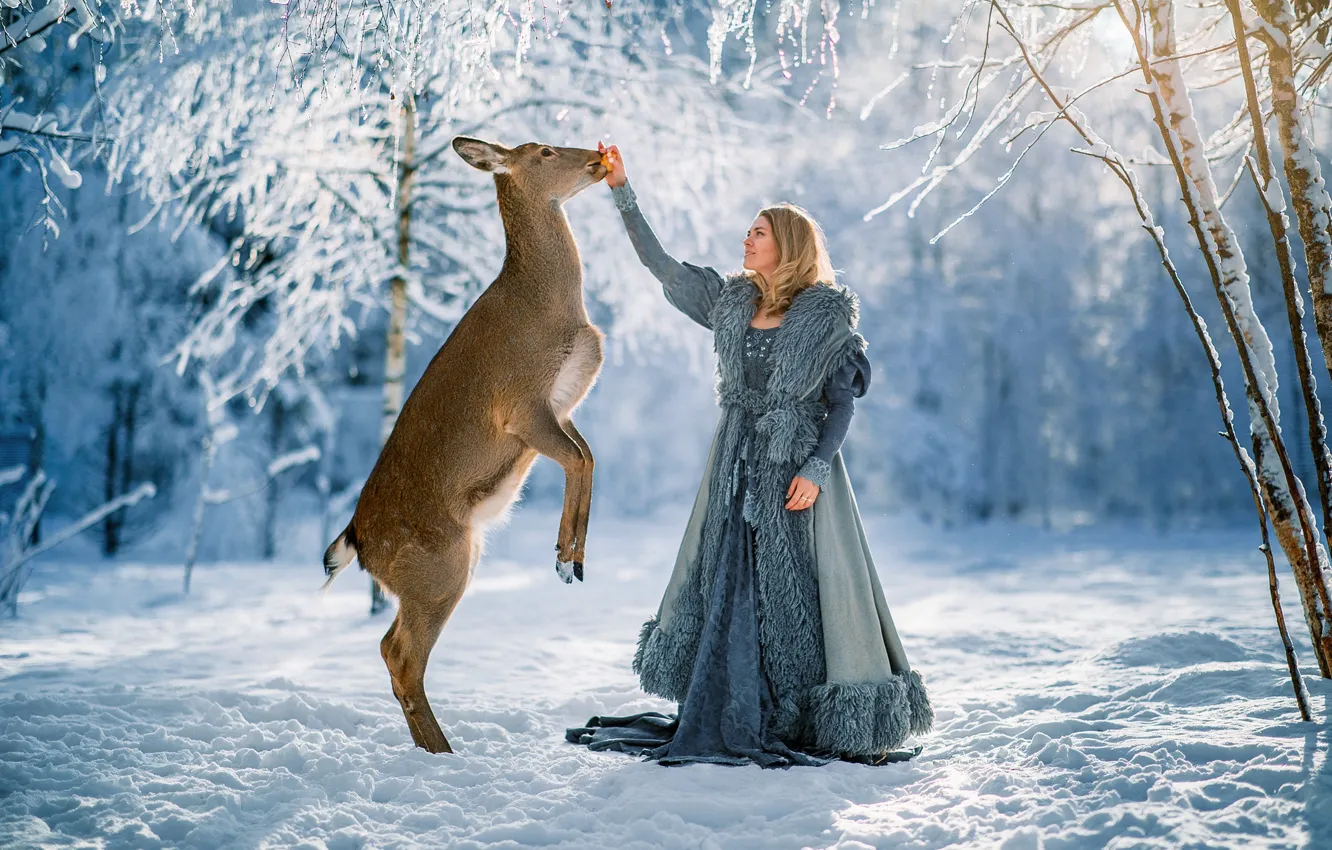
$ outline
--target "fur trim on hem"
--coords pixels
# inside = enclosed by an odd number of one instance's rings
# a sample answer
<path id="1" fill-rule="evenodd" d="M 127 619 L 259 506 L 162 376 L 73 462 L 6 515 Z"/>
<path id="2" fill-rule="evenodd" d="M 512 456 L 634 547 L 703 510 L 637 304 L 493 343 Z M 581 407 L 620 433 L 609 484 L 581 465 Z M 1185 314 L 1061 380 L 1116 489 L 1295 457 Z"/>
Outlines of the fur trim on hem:
<path id="1" fill-rule="evenodd" d="M 681 703 L 688 691 L 702 627 L 698 623 L 684 633 L 694 639 L 682 639 L 679 632 L 672 633 L 660 628 L 658 618 L 654 617 L 642 626 L 632 666 L 633 671 L 639 675 L 641 688 L 646 692 Z M 677 628 L 680 622 L 673 622 Z"/>
<path id="2" fill-rule="evenodd" d="M 823 751 L 851 755 L 874 755 L 897 747 L 910 735 L 924 734 L 932 729 L 934 716 L 925 686 L 918 671 L 909 670 L 884 683 L 829 683 L 810 688 L 810 724 L 814 746 Z"/>

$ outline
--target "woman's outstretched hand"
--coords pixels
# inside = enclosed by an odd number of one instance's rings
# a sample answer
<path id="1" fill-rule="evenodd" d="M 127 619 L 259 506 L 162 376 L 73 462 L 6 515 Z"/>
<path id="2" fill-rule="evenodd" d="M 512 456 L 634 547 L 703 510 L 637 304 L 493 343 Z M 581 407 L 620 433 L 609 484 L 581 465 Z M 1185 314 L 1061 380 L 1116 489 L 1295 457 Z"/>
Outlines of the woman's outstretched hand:
<path id="1" fill-rule="evenodd" d="M 800 476 L 795 476 L 788 488 L 786 510 L 802 510 L 812 506 L 820 493 L 820 488 L 807 479 Z"/>
<path id="2" fill-rule="evenodd" d="M 627 176 L 622 158 L 617 145 L 606 146 L 598 140 L 598 151 L 603 154 L 603 162 L 608 170 L 605 180 L 609 187 L 614 188 L 624 185 L 627 181 Z"/>

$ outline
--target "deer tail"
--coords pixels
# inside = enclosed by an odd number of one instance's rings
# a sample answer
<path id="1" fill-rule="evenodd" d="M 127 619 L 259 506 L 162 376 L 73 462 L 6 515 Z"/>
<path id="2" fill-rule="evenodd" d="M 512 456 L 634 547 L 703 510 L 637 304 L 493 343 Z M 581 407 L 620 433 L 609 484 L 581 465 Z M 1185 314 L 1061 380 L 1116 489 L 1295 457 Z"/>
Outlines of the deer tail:
<path id="1" fill-rule="evenodd" d="M 346 568 L 357 555 L 357 540 L 354 525 L 350 522 L 347 527 L 330 545 L 326 551 L 324 558 L 324 568 L 328 578 L 321 589 L 327 589 L 342 570 Z"/>

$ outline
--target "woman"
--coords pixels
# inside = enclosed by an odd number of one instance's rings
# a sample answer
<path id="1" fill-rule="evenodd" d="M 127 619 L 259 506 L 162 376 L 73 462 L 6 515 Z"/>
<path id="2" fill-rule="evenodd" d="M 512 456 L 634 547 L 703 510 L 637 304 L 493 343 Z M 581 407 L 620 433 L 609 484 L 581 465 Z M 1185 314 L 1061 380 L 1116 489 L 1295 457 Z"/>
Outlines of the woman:
<path id="1" fill-rule="evenodd" d="M 713 332 L 718 359 L 718 396 L 723 409 L 701 485 L 660 609 L 642 630 L 633 664 L 645 691 L 681 702 L 678 719 L 654 712 L 628 717 L 593 717 L 585 727 L 567 730 L 567 740 L 601 749 L 641 752 L 664 763 L 705 762 L 781 766 L 825 763 L 829 757 L 876 763 L 910 757 L 919 752 L 898 750 L 910 736 L 929 731 L 934 717 L 921 676 L 909 668 L 876 575 L 839 450 L 853 412 L 853 398 L 864 395 L 871 375 L 863 338 L 855 332 L 858 304 L 853 292 L 835 283 L 822 232 L 806 211 L 787 203 L 760 211 L 745 240 L 744 273 L 724 277 L 712 268 L 678 262 L 664 251 L 636 204 L 618 148 L 601 146 L 609 171 L 607 180 L 640 259 L 661 282 L 669 303 Z"/>

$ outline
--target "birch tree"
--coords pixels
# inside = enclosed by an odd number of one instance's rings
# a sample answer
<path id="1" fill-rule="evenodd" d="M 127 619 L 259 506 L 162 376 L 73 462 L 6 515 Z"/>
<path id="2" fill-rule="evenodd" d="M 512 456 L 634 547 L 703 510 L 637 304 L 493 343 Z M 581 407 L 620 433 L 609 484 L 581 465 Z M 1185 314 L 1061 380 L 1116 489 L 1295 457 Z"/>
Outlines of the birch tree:
<path id="1" fill-rule="evenodd" d="M 1151 103 L 1167 152 L 1174 166 L 1187 209 L 1244 372 L 1256 462 L 1268 512 L 1288 561 L 1294 570 L 1319 665 L 1323 677 L 1332 677 L 1332 609 L 1326 577 L 1327 555 L 1302 484 L 1295 475 L 1280 432 L 1276 365 L 1267 331 L 1254 309 L 1245 262 L 1237 238 L 1221 211 L 1212 174 L 1176 50 L 1174 3 L 1148 1 L 1144 9 L 1118 7 L 1138 49 L 1143 72 L 1148 81 L 1144 90 Z"/>
<path id="2" fill-rule="evenodd" d="M 1072 127 L 1086 145 L 1074 151 L 1099 159 L 1129 189 L 1145 231 L 1152 237 L 1209 358 L 1226 435 L 1251 486 L 1262 526 L 1263 549 L 1270 562 L 1266 525 L 1269 519 L 1296 579 L 1320 672 L 1332 676 L 1326 552 L 1315 515 L 1281 437 L 1276 364 L 1270 339 L 1254 307 L 1245 261 L 1234 231 L 1221 211 L 1222 198 L 1213 175 L 1216 162 L 1255 143 L 1246 106 L 1209 140 L 1203 139 L 1185 78 L 1185 60 L 1212 61 L 1213 76 L 1203 84 L 1216 87 L 1222 74 L 1234 75 L 1236 47 L 1212 36 L 1230 13 L 1195 15 L 1187 47 L 1178 46 L 1174 4 L 1164 0 L 1059 5 L 991 2 L 965 3 L 950 33 L 962 32 L 973 15 L 984 13 L 983 52 L 956 63 L 942 61 L 929 65 L 931 72 L 950 66 L 965 69 L 966 91 L 949 105 L 941 120 L 920 126 L 911 136 L 885 146 L 892 148 L 934 135 L 936 141 L 923 174 L 870 213 L 875 215 L 914 195 L 911 207 L 974 157 L 1005 126 L 1015 128 L 1001 137 L 1009 148 L 1026 136 L 1010 166 L 976 204 L 939 231 L 936 240 L 965 221 L 1012 178 L 1025 157 L 1056 123 Z M 1164 151 L 1164 158 L 1153 156 L 1154 164 L 1168 163 L 1175 174 L 1195 237 L 1240 363 L 1248 405 L 1252 459 L 1238 442 L 1221 379 L 1219 361 L 1205 324 L 1195 309 L 1166 249 L 1164 230 L 1155 221 L 1126 159 L 1092 129 L 1078 102 L 1134 74 L 1142 76 L 1138 91 L 1145 96 Z M 1087 48 L 1090 30 L 1101 14 L 1115 14 L 1132 43 L 1131 65 L 1076 89 L 1064 88 L 1059 71 L 1079 82 L 1088 64 L 1085 51 L 1073 62 L 1071 54 Z M 1272 599 L 1302 713 L 1308 709 L 1277 596 L 1274 567 L 1269 566 Z M 1262 200 L 1268 205 L 1275 246 L 1282 248 L 1279 190 L 1260 177 Z M 1312 432 L 1323 429 L 1310 369 L 1301 369 Z M 963 137 L 977 116 L 982 120 L 959 149 L 935 166 L 935 156 L 945 150 L 945 131 L 956 128 Z M 1286 287 L 1293 344 L 1301 345 L 1299 294 Z M 994 28 L 1006 32 L 1017 50 L 1004 53 L 990 37 Z M 1035 97 L 1050 101 L 1057 111 L 1020 114 Z M 982 97 L 999 80 L 1003 83 L 984 112 Z M 1315 438 L 1315 451 L 1325 455 L 1325 447 Z"/>
<path id="3" fill-rule="evenodd" d="M 1280 274 L 1290 334 L 1309 430 L 1309 442 L 1314 464 L 1324 529 L 1332 528 L 1332 457 L 1327 444 L 1327 435 L 1303 323 L 1304 314 L 1303 301 L 1295 274 L 1295 262 L 1288 237 L 1289 222 L 1286 216 L 1285 192 L 1275 175 L 1253 61 L 1248 47 L 1248 28 L 1239 0 L 1225 0 L 1235 38 L 1236 60 L 1244 82 L 1245 106 L 1251 124 L 1250 139 L 1257 161 L 1246 158 L 1247 170 L 1257 189 L 1257 195 L 1264 209 Z M 1325 612 L 1332 611 L 1324 589 L 1321 599 Z M 1283 96 L 1275 83 L 1271 91 L 1274 102 Z M 1311 265 L 1310 284 L 1312 289 L 1317 274 Z M 1326 578 L 1319 582 L 1326 588 Z M 1315 156 L 1312 167 L 1318 168 Z"/>
<path id="4" fill-rule="evenodd" d="M 1271 88 L 1271 110 L 1278 124 L 1278 134 L 1284 154 L 1282 161 L 1303 246 L 1316 326 L 1327 367 L 1332 374 L 1332 236 L 1328 235 L 1332 220 L 1332 205 L 1308 127 L 1308 104 L 1303 93 L 1317 91 L 1332 64 L 1332 54 L 1326 47 L 1332 10 L 1325 8 L 1298 18 L 1289 0 L 1253 0 L 1261 20 L 1244 23 L 1266 47 L 1268 80 Z M 1296 65 L 1307 65 L 1311 69 L 1303 83 L 1296 83 Z M 1232 0 L 1231 15 L 1239 20 L 1244 11 Z M 1271 179 L 1265 168 L 1264 178 L 1271 187 Z"/>

